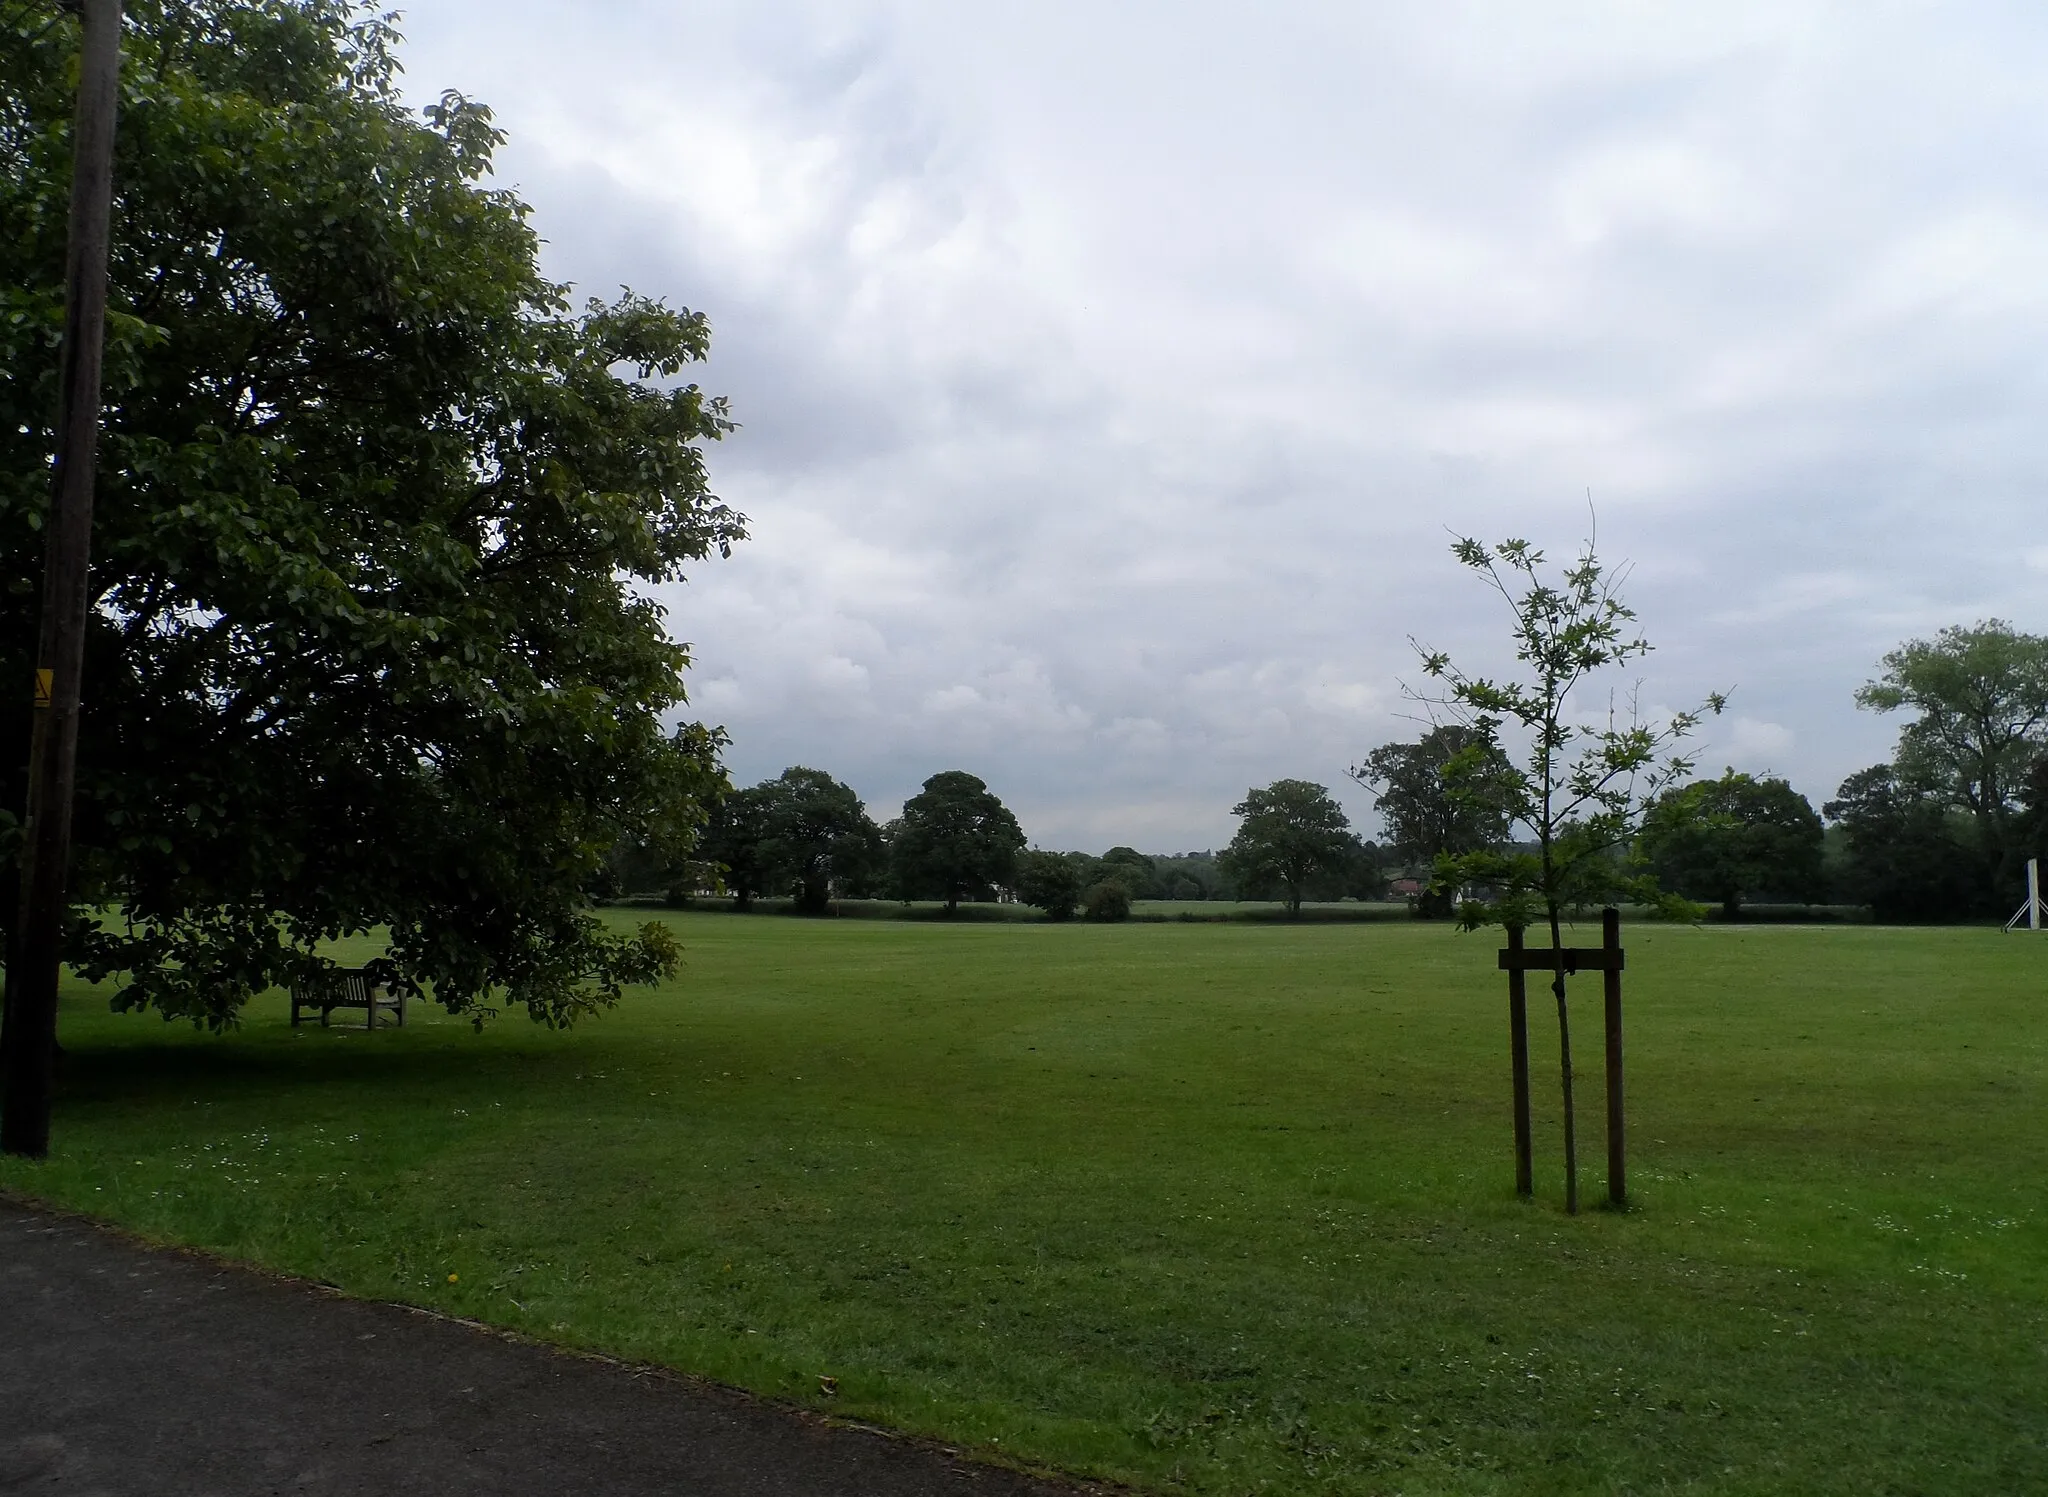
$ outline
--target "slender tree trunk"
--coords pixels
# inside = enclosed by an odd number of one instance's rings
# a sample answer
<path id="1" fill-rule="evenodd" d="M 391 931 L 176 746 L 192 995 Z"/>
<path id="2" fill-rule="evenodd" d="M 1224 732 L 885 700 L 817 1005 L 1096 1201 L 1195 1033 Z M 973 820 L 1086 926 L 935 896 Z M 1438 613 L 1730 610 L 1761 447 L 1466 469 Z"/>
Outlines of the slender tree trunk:
<path id="1" fill-rule="evenodd" d="M 1548 911 L 1553 953 L 1557 953 L 1552 988 L 1556 1002 L 1560 1034 L 1563 1119 L 1563 1140 L 1565 1160 L 1566 1208 L 1567 1214 L 1576 1214 L 1578 1207 L 1578 1192 L 1573 1074 L 1566 984 L 1561 955 L 1563 947 L 1558 909 L 1553 904 Z"/>

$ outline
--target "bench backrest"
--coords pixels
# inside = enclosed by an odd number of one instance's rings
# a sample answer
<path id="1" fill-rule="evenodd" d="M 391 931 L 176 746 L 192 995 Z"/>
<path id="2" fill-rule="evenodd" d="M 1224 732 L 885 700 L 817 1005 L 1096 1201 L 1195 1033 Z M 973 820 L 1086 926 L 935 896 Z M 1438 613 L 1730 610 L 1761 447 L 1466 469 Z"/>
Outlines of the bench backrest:
<path id="1" fill-rule="evenodd" d="M 303 1003 L 342 1006 L 367 1006 L 371 1001 L 370 983 L 366 972 L 361 969 L 337 969 L 320 974 L 317 978 L 292 983 L 292 997 Z"/>

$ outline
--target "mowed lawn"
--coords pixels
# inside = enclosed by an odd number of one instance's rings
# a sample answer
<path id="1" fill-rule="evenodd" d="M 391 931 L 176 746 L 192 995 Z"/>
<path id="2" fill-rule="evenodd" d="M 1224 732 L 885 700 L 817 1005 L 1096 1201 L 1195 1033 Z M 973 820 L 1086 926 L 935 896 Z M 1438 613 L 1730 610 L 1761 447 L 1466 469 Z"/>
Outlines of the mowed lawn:
<path id="1" fill-rule="evenodd" d="M 741 918 L 674 914 L 689 960 L 682 979 L 565 1035 L 508 1014 L 481 1033 L 430 1008 L 403 1032 L 289 1031 L 273 998 L 226 1040 L 106 1011 L 104 995 L 80 986 L 66 1000 L 68 1070 L 49 1164 L 0 1164 L 0 1184 L 179 1243 L 712 1378 L 1006 1458 L 1184 1492 L 2048 1492 L 2048 939 L 1980 930 L 1629 927 L 1627 985 L 1635 1211 L 1561 1214 L 1555 1024 L 1535 1002 L 1539 1200 L 1513 1199 L 1499 939 L 1416 924 L 1063 926 Z M 1600 1200 L 1604 1173 L 1598 980 L 1576 994 L 1585 1198 Z"/>

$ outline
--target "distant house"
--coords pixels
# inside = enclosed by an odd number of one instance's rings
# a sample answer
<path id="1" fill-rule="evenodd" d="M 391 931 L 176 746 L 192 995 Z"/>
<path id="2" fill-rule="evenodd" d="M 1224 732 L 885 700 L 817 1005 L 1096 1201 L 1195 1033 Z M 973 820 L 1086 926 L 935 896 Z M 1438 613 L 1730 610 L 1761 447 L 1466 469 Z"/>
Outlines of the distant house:
<path id="1" fill-rule="evenodd" d="M 1427 887 L 1423 881 L 1415 878 L 1401 878 L 1391 881 L 1388 887 L 1390 899 L 1414 899 L 1420 897 Z"/>

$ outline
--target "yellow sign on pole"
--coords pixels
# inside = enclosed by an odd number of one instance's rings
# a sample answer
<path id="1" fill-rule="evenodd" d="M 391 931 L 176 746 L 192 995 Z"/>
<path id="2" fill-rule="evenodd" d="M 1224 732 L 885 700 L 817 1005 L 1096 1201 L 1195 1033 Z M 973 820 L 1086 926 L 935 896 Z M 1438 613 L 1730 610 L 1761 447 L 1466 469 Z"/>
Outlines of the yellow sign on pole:
<path id="1" fill-rule="evenodd" d="M 49 708 L 53 703 L 53 671 L 46 668 L 38 668 L 35 674 L 35 683 L 34 706 L 38 708 Z"/>

